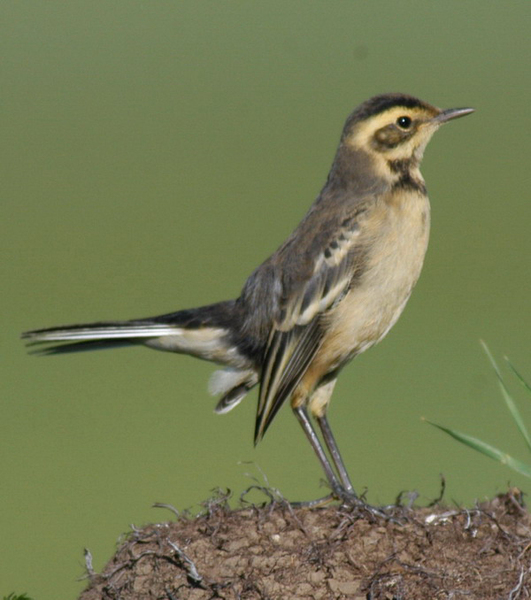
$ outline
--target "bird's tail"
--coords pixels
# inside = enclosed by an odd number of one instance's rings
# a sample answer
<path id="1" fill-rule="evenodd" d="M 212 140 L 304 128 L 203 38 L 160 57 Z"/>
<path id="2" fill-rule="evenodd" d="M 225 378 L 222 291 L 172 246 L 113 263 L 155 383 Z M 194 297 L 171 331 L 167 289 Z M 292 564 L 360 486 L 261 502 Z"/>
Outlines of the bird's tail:
<path id="1" fill-rule="evenodd" d="M 228 301 L 194 309 L 186 310 L 150 318 L 125 321 L 114 321 L 56 327 L 25 332 L 21 336 L 30 346 L 40 346 L 33 351 L 40 354 L 58 354 L 105 348 L 112 348 L 142 344 L 157 349 L 188 354 L 223 364 L 231 365 L 231 340 L 233 331 L 238 322 L 235 318 L 235 301 Z"/>

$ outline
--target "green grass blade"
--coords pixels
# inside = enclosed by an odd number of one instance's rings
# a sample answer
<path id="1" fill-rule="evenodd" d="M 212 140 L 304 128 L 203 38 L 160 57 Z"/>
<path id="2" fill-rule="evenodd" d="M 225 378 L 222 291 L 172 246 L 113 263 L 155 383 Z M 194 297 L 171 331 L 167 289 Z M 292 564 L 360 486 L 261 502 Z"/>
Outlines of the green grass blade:
<path id="1" fill-rule="evenodd" d="M 516 369 L 507 357 L 505 357 L 505 359 L 510 368 L 513 372 L 524 388 L 531 392 L 531 386 Z"/>
<path id="2" fill-rule="evenodd" d="M 428 420 L 423 419 L 428 423 L 446 433 L 455 439 L 467 446 L 502 464 L 506 465 L 515 471 L 527 477 L 531 478 L 531 466 L 526 464 L 521 461 L 478 439 L 471 436 L 449 428 L 439 425 Z"/>
<path id="3" fill-rule="evenodd" d="M 510 413 L 527 445 L 529 450 L 531 451 L 531 438 L 525 425 L 522 417 L 505 384 L 502 376 L 497 364 L 489 350 L 485 342 L 481 340 L 482 346 L 494 369 L 497 376 L 499 385 L 503 396 Z"/>

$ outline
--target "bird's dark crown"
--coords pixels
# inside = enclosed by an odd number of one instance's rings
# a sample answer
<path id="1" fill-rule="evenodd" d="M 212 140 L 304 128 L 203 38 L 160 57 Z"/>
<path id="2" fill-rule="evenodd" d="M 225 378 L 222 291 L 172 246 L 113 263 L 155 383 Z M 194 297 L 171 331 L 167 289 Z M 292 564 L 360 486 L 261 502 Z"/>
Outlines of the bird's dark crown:
<path id="1" fill-rule="evenodd" d="M 351 114 L 348 120 L 350 123 L 362 121 L 395 107 L 402 107 L 412 109 L 423 109 L 429 112 L 435 112 L 438 110 L 429 104 L 409 95 L 401 93 L 389 93 L 375 96 L 364 102 L 355 109 Z"/>

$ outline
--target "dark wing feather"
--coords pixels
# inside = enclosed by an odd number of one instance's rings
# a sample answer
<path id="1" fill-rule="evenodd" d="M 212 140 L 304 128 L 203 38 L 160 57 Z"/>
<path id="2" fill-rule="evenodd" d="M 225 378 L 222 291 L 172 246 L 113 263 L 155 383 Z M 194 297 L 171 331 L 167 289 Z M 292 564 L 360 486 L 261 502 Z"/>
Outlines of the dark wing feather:
<path id="1" fill-rule="evenodd" d="M 324 244 L 322 237 L 317 244 L 317 251 L 300 249 L 293 259 L 293 250 L 290 246 L 297 242 L 297 232 L 286 244 L 286 255 L 293 261 L 284 268 L 279 271 L 292 277 L 284 278 L 278 305 L 277 319 L 270 334 L 264 357 L 255 431 L 255 443 L 261 439 L 281 406 L 292 394 L 320 347 L 324 336 L 323 315 L 343 298 L 362 268 L 364 252 L 359 240 L 359 228 L 358 219 L 365 210 L 362 204 L 350 215 L 344 215 L 340 221 L 327 229 L 328 235 Z M 282 247 L 278 259 L 282 260 Z M 298 259 L 300 264 L 293 264 Z"/>
<path id="2" fill-rule="evenodd" d="M 261 385 L 255 431 L 255 444 L 262 438 L 276 414 L 286 399 L 290 397 L 320 346 L 323 334 L 317 318 L 312 323 L 306 326 L 297 326 L 288 332 L 273 330 L 270 338 L 265 357 L 265 365 Z"/>

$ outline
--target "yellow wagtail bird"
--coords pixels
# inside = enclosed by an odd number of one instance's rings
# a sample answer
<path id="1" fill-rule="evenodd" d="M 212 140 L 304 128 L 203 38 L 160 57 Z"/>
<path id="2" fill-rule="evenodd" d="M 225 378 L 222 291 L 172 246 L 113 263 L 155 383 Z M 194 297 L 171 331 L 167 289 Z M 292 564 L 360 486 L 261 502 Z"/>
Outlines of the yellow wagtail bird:
<path id="1" fill-rule="evenodd" d="M 262 438 L 281 406 L 288 400 L 320 462 L 335 498 L 353 502 L 357 497 L 329 425 L 326 413 L 339 372 L 351 359 L 380 341 L 397 321 L 420 274 L 428 242 L 430 217 L 430 205 L 419 166 L 426 146 L 434 132 L 445 122 L 472 113 L 472 108 L 442 110 L 406 94 L 387 94 L 373 97 L 356 108 L 347 119 L 330 172 L 321 193 L 289 238 L 248 277 L 239 298 L 150 318 L 57 327 L 26 332 L 22 336 L 30 343 L 53 343 L 41 352 L 54 354 L 96 348 L 141 344 L 155 349 L 192 355 L 225 366 L 211 377 L 210 392 L 221 396 L 215 411 L 223 414 L 235 407 L 254 386 L 260 385 L 254 437 L 256 443 Z M 321 437 L 313 424 L 317 422 Z"/>

